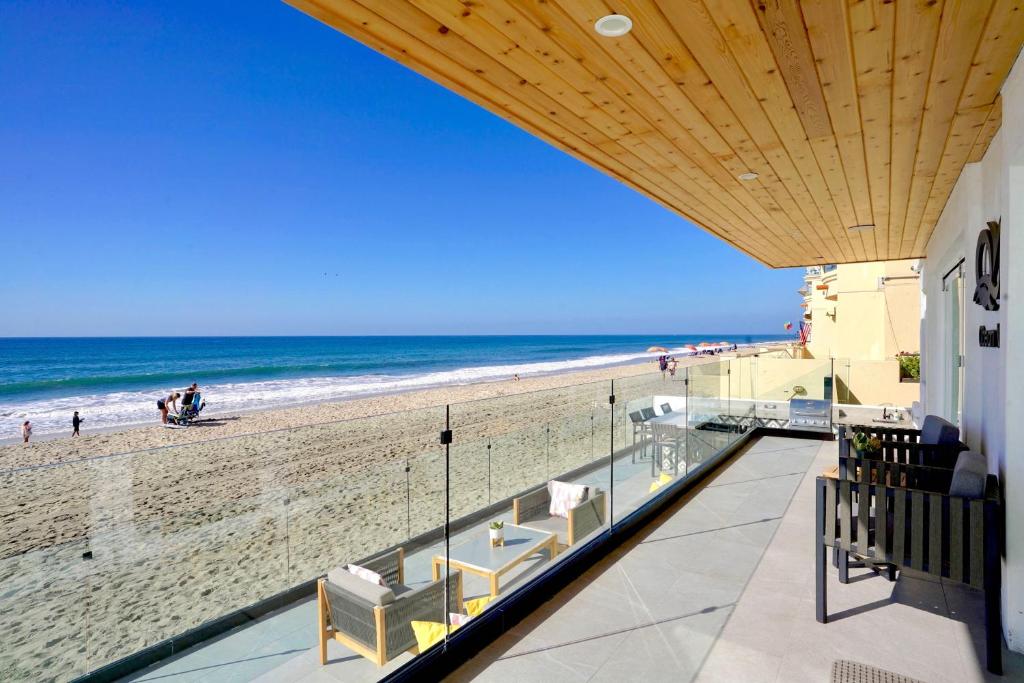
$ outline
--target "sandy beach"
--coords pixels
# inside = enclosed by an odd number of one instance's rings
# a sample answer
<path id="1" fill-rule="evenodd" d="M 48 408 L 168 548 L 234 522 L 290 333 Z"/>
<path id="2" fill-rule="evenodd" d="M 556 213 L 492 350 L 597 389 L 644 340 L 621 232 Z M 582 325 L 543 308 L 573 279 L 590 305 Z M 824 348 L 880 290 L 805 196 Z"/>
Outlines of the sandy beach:
<path id="1" fill-rule="evenodd" d="M 675 380 L 664 379 L 651 363 L 444 388 L 342 402 L 215 417 L 188 429 L 172 430 L 156 426 L 0 447 L 0 586 L 0 677 L 17 680 L 65 680 L 316 576 L 336 565 L 371 554 L 439 526 L 444 518 L 444 452 L 438 441 L 447 402 L 456 438 L 451 451 L 451 502 L 453 519 L 606 455 L 614 421 L 617 447 L 627 445 L 626 402 L 658 394 L 683 394 L 682 370 Z M 88 629 L 51 630 L 53 621 L 90 625 Z M 616 412 L 607 404 L 611 378 L 616 378 Z M 707 357 L 680 358 L 680 367 L 718 360 Z"/>
<path id="2" fill-rule="evenodd" d="M 27 446 L 14 438 L 0 443 L 0 471 L 165 447 L 268 431 L 320 424 L 406 410 L 520 394 L 635 375 L 658 370 L 655 362 L 521 378 L 519 382 L 507 381 L 452 385 L 424 390 L 389 394 L 349 400 L 234 413 L 217 413 L 215 396 L 208 396 L 210 403 L 201 420 L 191 427 L 182 429 L 169 429 L 159 425 L 159 415 L 155 409 L 153 424 L 114 430 L 94 431 L 84 428 L 81 436 L 73 439 L 66 435 L 49 435 L 34 439 Z M 679 368 L 715 360 L 705 355 L 678 358 Z"/>

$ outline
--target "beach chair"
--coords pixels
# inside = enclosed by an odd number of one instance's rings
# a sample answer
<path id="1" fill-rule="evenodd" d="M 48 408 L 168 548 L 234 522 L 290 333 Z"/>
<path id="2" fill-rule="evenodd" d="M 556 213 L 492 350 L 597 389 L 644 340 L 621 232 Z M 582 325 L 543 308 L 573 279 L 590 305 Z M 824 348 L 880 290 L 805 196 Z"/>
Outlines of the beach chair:
<path id="1" fill-rule="evenodd" d="M 179 414 L 179 419 L 183 418 L 187 423 L 198 419 L 200 413 L 205 406 L 205 402 L 200 393 L 196 391 L 192 397 L 193 400 L 188 404 L 183 404 L 181 412 Z"/>
<path id="2" fill-rule="evenodd" d="M 373 662 L 380 667 L 404 652 L 418 653 L 417 641 L 411 625 L 412 621 L 446 622 L 446 613 L 462 613 L 462 573 L 454 570 L 449 573 L 448 607 L 445 607 L 445 577 L 416 588 L 404 585 L 404 550 L 400 548 L 363 562 L 359 565 L 378 573 L 389 586 L 383 587 L 350 573 L 342 567 L 330 571 L 325 578 L 319 579 L 317 586 L 319 650 L 321 664 L 327 664 L 327 643 L 331 638 Z"/>
<path id="3" fill-rule="evenodd" d="M 656 417 L 656 413 L 653 407 L 648 408 L 642 408 L 641 411 L 642 416 L 645 421 L 650 419 Z"/>
<path id="4" fill-rule="evenodd" d="M 663 403 L 660 407 L 662 411 L 663 416 L 664 415 L 672 413 L 672 408 L 670 404 L 668 403 Z"/>

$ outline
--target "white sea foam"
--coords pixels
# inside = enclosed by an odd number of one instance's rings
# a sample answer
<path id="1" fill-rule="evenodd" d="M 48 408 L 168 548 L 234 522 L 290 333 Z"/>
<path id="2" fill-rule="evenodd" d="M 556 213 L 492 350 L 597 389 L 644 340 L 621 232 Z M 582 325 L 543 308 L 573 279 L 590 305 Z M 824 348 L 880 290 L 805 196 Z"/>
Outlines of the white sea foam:
<path id="1" fill-rule="evenodd" d="M 657 358 L 658 353 L 633 353 L 629 354 L 599 355 L 558 361 L 483 366 L 420 374 L 319 377 L 213 384 L 200 387 L 208 404 L 203 416 L 281 406 L 325 402 L 443 386 L 509 379 L 515 374 L 525 377 L 618 365 Z M 71 414 L 77 409 L 85 420 L 83 429 L 113 428 L 159 420 L 156 400 L 166 396 L 173 387 L 161 390 L 114 392 L 10 403 L 0 406 L 0 438 L 18 437 L 21 423 L 27 419 L 32 421 L 34 435 L 70 432 Z M 671 355 L 684 356 L 694 353 L 683 348 L 669 350 Z"/>

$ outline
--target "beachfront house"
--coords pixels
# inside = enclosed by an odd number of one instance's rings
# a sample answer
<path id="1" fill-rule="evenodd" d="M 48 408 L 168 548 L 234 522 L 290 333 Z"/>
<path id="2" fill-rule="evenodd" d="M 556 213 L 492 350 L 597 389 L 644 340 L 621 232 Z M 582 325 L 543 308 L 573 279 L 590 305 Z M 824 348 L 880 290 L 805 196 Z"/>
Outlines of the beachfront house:
<path id="1" fill-rule="evenodd" d="M 666 378 L 658 373 L 330 424 L 212 444 L 7 473 L 4 486 L 33 528 L 4 517 L 4 543 L 41 536 L 29 549 L 9 548 L 2 561 L 0 671 L 5 679 L 162 680 L 674 680 L 741 681 L 901 680 L 954 681 L 1024 678 L 1024 401 L 1013 388 L 1024 383 L 1024 307 L 1011 299 L 1024 277 L 1024 128 L 1024 3 L 1006 0 L 289 0 L 297 9 L 463 96 L 635 189 L 769 267 L 811 267 L 920 259 L 920 318 L 897 323 L 920 328 L 920 408 L 890 417 L 871 407 L 843 405 L 833 355 L 806 357 L 793 348 L 716 357 Z M 236 453 L 265 453 L 266 465 L 231 472 L 223 465 Z M 189 491 L 176 484 L 190 468 L 200 473 Z M 373 469 L 344 469 L 383 452 Z"/>
<path id="2" fill-rule="evenodd" d="M 849 404 L 911 406 L 919 402 L 920 320 L 921 303 L 920 282 L 921 262 L 914 259 L 806 267 L 803 286 L 798 293 L 803 297 L 801 335 L 805 341 L 801 357 L 836 359 L 836 392 L 840 402 Z"/>

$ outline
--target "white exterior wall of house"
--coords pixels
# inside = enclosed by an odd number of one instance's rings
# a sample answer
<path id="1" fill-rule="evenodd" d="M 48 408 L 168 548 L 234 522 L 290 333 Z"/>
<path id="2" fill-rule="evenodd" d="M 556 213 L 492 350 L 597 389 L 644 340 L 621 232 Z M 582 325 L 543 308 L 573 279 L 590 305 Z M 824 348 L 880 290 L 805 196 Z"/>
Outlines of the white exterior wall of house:
<path id="1" fill-rule="evenodd" d="M 948 416 L 948 396 L 951 389 L 949 319 L 941 278 L 964 257 L 963 352 L 964 356 L 961 438 L 973 448 L 987 454 L 990 470 L 998 474 L 1004 491 L 1006 530 L 1003 581 L 1003 627 L 1009 648 L 1024 653 L 1024 58 L 1019 57 L 1002 90 L 1002 125 L 981 162 L 966 165 L 929 241 L 922 280 L 922 400 L 924 412 Z M 1001 220 L 1000 311 L 987 311 L 972 301 L 976 282 L 975 249 L 979 233 L 990 220 Z M 978 336 L 979 327 L 994 328 L 1000 325 L 1000 347 L 981 348 Z"/>

